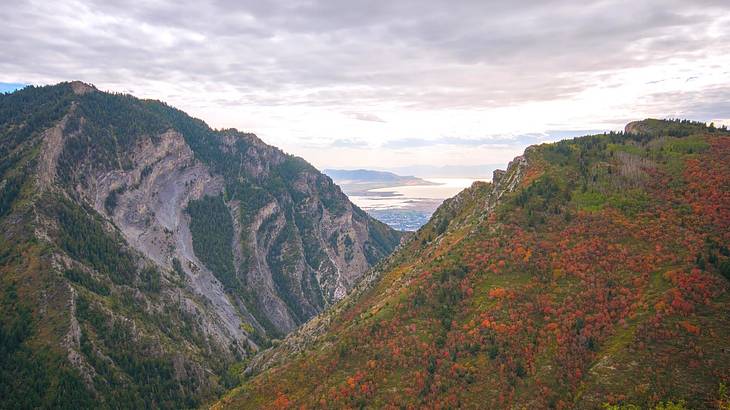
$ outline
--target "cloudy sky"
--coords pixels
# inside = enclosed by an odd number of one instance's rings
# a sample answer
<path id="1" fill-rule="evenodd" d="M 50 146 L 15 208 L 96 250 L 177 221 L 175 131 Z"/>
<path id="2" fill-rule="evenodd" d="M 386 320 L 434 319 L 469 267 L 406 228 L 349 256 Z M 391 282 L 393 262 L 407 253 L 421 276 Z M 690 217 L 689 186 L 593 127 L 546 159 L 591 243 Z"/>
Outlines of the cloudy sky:
<path id="1" fill-rule="evenodd" d="M 150 0 L 127 2 L 110 0 L 18 1 L 3 0 L 5 15 L 0 31 L 0 83 L 47 84 L 76 79 L 95 84 L 99 88 L 167 101 L 216 127 L 234 127 L 256 133 L 266 141 L 305 158 L 318 167 L 363 167 L 386 168 L 410 165 L 474 165 L 504 163 L 533 143 L 599 130 L 620 130 L 627 121 L 649 117 L 679 117 L 728 123 L 730 116 L 730 0 L 543 1 L 327 0 L 292 1 L 235 0 Z"/>

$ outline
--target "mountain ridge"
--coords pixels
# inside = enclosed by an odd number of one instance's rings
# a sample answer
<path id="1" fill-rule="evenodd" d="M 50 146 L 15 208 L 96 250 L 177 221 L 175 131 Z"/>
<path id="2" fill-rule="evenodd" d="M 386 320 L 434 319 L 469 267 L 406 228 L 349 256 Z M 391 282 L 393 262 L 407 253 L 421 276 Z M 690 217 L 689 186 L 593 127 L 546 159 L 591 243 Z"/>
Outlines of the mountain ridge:
<path id="1" fill-rule="evenodd" d="M 355 183 L 378 182 L 393 184 L 414 185 L 419 184 L 428 185 L 433 183 L 412 175 L 399 175 L 391 172 L 366 169 L 325 169 L 321 171 L 336 181 L 345 181 L 349 183 Z"/>

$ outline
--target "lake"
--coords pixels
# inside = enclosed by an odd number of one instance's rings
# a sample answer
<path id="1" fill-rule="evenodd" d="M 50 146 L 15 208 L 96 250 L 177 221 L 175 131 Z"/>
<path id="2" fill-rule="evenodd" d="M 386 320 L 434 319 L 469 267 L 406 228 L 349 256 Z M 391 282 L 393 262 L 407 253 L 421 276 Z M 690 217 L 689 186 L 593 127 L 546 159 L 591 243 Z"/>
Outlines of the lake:
<path id="1" fill-rule="evenodd" d="M 427 222 L 434 211 L 446 199 L 452 197 L 467 187 L 471 186 L 474 181 L 490 181 L 490 179 L 474 178 L 423 178 L 433 185 L 414 185 L 387 187 L 368 190 L 365 195 L 354 195 L 350 196 L 351 201 L 376 218 L 396 229 L 414 231 Z"/>

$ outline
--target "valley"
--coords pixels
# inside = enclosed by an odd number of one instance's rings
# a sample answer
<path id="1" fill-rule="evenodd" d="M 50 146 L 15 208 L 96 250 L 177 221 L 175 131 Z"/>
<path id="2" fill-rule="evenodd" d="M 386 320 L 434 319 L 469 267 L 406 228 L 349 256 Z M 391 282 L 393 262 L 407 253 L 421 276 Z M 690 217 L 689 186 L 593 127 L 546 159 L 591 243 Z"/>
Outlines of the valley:
<path id="1" fill-rule="evenodd" d="M 0 95 L 0 161 L 1 286 L 2 405 L 21 402 L 33 407 L 118 407 L 174 408 L 208 406 L 219 408 L 476 408 L 633 408 L 620 406 L 703 408 L 709 403 L 727 403 L 730 278 L 730 135 L 726 128 L 684 120 L 647 120 L 629 123 L 624 130 L 531 146 L 486 182 L 463 179 L 422 179 L 360 170 L 341 188 L 301 158 L 288 155 L 251 134 L 232 129 L 215 130 L 162 102 L 103 92 L 86 83 L 72 82 Z M 372 216 L 411 231 L 406 235 Z M 415 223 L 395 212 L 414 212 Z"/>
<path id="2" fill-rule="evenodd" d="M 492 183 L 477 183 L 442 204 L 425 225 L 361 283 L 351 295 L 307 324 L 276 347 L 257 355 L 241 383 L 212 408 L 592 408 L 721 408 L 728 403 L 727 386 L 730 369 L 729 343 L 730 217 L 729 133 L 696 122 L 648 120 L 629 124 L 625 132 L 593 135 L 530 147 L 503 171 L 495 171 Z"/>
<path id="3" fill-rule="evenodd" d="M 381 0 L 170 1 L 21 0 L 5 3 L 0 44 L 0 410 L 371 410 L 730 410 L 730 0 L 473 1 Z"/>

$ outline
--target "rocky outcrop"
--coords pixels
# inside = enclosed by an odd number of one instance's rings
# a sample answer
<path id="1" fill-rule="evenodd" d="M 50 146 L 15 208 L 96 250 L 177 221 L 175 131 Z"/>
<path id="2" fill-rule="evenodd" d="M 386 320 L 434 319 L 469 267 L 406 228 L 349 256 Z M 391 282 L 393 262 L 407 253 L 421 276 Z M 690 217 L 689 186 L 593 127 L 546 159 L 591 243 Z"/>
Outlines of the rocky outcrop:
<path id="1" fill-rule="evenodd" d="M 647 133 L 648 130 L 645 121 L 635 121 L 628 123 L 625 127 L 624 132 L 627 134 L 642 134 Z"/>
<path id="2" fill-rule="evenodd" d="M 78 95 L 81 95 L 89 93 L 96 91 L 96 88 L 92 85 L 79 81 L 73 81 L 69 83 L 74 93 Z"/>
<path id="3" fill-rule="evenodd" d="M 108 214 L 130 245 L 166 271 L 173 271 L 173 260 L 179 261 L 186 276 L 186 283 L 190 291 L 212 308 L 198 312 L 209 335 L 222 346 L 228 346 L 235 342 L 247 342 L 254 346 L 243 329 L 242 317 L 252 318 L 250 314 L 233 302 L 213 273 L 196 257 L 193 248 L 188 216 L 184 211 L 188 203 L 205 195 L 218 195 L 223 189 L 222 178 L 212 176 L 206 166 L 197 161 L 180 133 L 170 130 L 159 136 L 154 143 L 151 138 L 142 138 L 131 154 L 135 166 L 127 170 L 115 170 L 94 175 L 88 188 L 82 193 L 85 197 L 92 198 L 94 209 L 101 214 Z M 115 197 L 113 207 L 109 201 L 110 195 Z M 191 306 L 195 306 L 194 301 L 186 301 Z"/>

